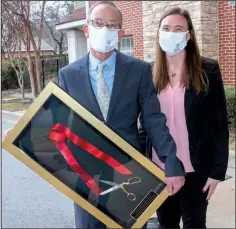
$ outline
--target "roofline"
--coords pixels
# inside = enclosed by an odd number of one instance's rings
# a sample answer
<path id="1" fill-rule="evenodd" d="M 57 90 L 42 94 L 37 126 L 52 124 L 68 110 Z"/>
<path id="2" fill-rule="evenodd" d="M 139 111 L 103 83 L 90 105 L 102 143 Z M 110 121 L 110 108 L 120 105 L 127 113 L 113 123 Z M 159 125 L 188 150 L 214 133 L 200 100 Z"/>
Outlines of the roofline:
<path id="1" fill-rule="evenodd" d="M 48 48 L 50 49 L 45 48 L 41 49 L 43 48 L 40 48 L 40 51 L 56 51 L 52 48 Z M 24 49 L 21 49 L 20 51 L 26 51 L 25 47 Z M 30 51 L 34 51 L 33 47 L 32 50 L 30 47 Z M 15 51 L 19 51 L 19 50 L 20 49 L 16 49 Z"/>
<path id="2" fill-rule="evenodd" d="M 56 26 L 64 24 L 71 22 L 83 20 L 86 18 L 77 19 L 79 18 L 69 18 L 66 22 L 66 20 L 60 23 L 56 24 Z"/>
<path id="3" fill-rule="evenodd" d="M 56 30 L 72 29 L 75 28 L 82 26 L 86 23 L 86 19 L 81 19 L 79 20 L 78 19 L 68 22 L 66 22 L 59 24 L 56 25 Z"/>
<path id="4" fill-rule="evenodd" d="M 9 52 L 15 53 L 20 51 L 21 52 L 27 52 L 27 50 L 23 49 L 21 50 L 17 50 L 11 51 Z M 40 52 L 45 51 L 51 51 L 55 52 L 55 50 L 53 49 L 41 49 Z M 34 52 L 34 50 L 29 50 L 30 52 Z"/>

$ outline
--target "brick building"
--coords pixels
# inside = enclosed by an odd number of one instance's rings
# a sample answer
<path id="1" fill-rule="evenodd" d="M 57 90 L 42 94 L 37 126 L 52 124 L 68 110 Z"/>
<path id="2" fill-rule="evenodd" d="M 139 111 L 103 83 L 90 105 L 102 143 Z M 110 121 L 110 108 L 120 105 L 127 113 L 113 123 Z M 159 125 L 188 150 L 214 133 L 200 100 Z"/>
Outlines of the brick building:
<path id="1" fill-rule="evenodd" d="M 55 51 L 45 40 L 41 39 L 40 54 L 42 56 L 50 56 L 55 54 Z M 23 57 L 27 57 L 26 47 L 25 46 L 23 42 L 21 42 L 20 49 L 21 52 L 19 54 L 19 50 L 18 48 L 13 52 L 15 52 L 14 55 L 13 53 L 14 57 L 19 57 L 20 54 Z M 32 43 L 31 42 L 30 49 L 30 54 L 33 58 L 35 55 Z M 38 37 L 36 37 L 34 38 L 37 48 L 38 46 Z M 6 52 L 5 54 L 5 58 L 8 58 Z"/>
<path id="2" fill-rule="evenodd" d="M 236 40 L 235 39 L 236 35 L 235 30 L 235 1 L 220 1 L 218 5 L 219 25 L 219 61 L 223 75 L 224 79 L 224 83 L 228 85 L 235 85 L 236 81 L 235 80 L 235 67 L 236 69 L 235 63 L 236 55 L 235 48 L 235 44 Z"/>
<path id="3" fill-rule="evenodd" d="M 118 49 L 125 54 L 130 55 L 149 61 L 154 60 L 155 50 L 155 45 L 157 29 L 157 24 L 160 17 L 164 11 L 172 7 L 180 6 L 186 9 L 190 12 L 196 32 L 199 47 L 202 55 L 218 60 L 221 67 L 224 83 L 228 85 L 235 85 L 235 1 L 139 1 L 114 1 L 118 7 L 122 10 L 124 17 L 124 23 L 123 28 L 125 29 L 126 35 L 120 43 Z M 68 40 L 68 50 L 70 63 L 85 54 L 89 49 L 89 45 L 83 33 L 82 27 L 86 21 L 86 11 L 95 1 L 75 1 L 75 8 L 71 18 L 67 21 L 56 26 L 56 30 L 62 30 L 66 31 Z"/>

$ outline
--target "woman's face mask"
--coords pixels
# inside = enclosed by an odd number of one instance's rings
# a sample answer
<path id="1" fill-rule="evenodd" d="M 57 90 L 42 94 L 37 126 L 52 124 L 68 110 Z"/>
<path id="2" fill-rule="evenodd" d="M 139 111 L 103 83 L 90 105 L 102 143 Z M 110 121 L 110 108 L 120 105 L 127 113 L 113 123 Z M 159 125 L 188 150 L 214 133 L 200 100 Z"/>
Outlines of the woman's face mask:
<path id="1" fill-rule="evenodd" d="M 159 41 L 161 49 L 165 52 L 170 56 L 173 56 L 178 54 L 184 50 L 187 45 L 187 40 L 186 36 L 189 31 L 183 32 L 175 32 L 159 31 Z"/>

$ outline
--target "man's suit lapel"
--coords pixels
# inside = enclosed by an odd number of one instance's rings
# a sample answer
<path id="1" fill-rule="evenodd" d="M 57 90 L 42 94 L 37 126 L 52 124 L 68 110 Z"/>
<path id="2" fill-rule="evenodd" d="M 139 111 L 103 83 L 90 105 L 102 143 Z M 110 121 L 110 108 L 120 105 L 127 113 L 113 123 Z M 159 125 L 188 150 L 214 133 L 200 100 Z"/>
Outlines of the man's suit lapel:
<path id="1" fill-rule="evenodd" d="M 104 121 L 104 119 L 99 106 L 90 81 L 89 74 L 89 55 L 86 55 L 82 60 L 81 67 L 80 65 L 78 80 L 79 80 L 78 85 L 78 90 L 81 90 L 81 92 L 86 94 L 85 99 L 87 100 L 86 103 L 87 109 L 93 113 L 99 119 Z"/>
<path id="2" fill-rule="evenodd" d="M 115 73 L 113 87 L 110 102 L 108 112 L 107 121 L 108 123 L 110 116 L 111 118 L 112 112 L 113 112 L 118 98 L 120 93 L 121 93 L 121 89 L 128 72 L 128 68 L 127 63 L 128 65 L 127 57 L 118 51 L 117 50 L 116 62 Z"/>

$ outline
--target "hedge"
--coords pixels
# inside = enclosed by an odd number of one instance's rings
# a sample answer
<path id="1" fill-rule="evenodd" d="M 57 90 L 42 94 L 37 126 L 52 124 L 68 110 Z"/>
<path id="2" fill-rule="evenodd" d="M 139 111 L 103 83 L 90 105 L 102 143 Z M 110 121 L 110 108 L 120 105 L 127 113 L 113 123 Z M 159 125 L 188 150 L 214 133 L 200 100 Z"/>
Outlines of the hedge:
<path id="1" fill-rule="evenodd" d="M 224 86 L 226 99 L 227 105 L 228 116 L 228 120 L 230 127 L 231 128 L 235 128 L 235 119 L 236 107 L 236 103 L 235 90 L 236 88 L 232 86 Z"/>
<path id="2" fill-rule="evenodd" d="M 16 73 L 14 69 L 11 65 L 9 60 L 5 59 L 2 62 L 2 66 L 1 73 L 2 77 L 1 82 L 2 90 L 18 89 L 19 87 Z M 27 69 L 26 67 L 24 74 L 23 73 L 24 81 L 24 88 L 26 89 L 30 89 L 30 81 L 29 74 Z"/>
<path id="3" fill-rule="evenodd" d="M 1 86 L 2 90 L 15 89 L 19 88 L 18 87 L 18 83 L 16 73 L 14 69 L 11 65 L 9 61 L 3 60 L 2 61 L 1 78 Z"/>

